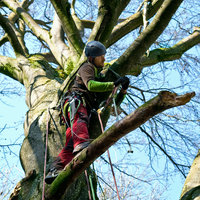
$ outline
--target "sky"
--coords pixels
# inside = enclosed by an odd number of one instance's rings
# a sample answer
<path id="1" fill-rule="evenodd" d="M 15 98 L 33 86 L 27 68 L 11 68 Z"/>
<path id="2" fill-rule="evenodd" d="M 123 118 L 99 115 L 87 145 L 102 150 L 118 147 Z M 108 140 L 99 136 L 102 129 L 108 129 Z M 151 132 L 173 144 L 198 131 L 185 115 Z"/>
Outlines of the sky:
<path id="1" fill-rule="evenodd" d="M 16 183 L 24 177 L 24 173 L 21 167 L 19 159 L 19 153 L 20 147 L 24 137 L 23 128 L 23 123 L 25 118 L 25 114 L 27 109 L 25 102 L 24 91 L 20 89 L 20 95 L 5 96 L 0 94 L 0 130 L 4 127 L 6 128 L 2 131 L 0 131 L 0 155 L 1 160 L 0 165 L 0 200 L 8 199 L 8 196 L 4 197 L 10 190 L 12 190 Z M 14 85 L 12 86 L 15 87 L 18 85 L 18 87 L 23 88 L 17 81 L 12 81 Z M 12 144 L 9 148 L 5 145 Z M 0 80 L 2 77 L 0 74 Z"/>

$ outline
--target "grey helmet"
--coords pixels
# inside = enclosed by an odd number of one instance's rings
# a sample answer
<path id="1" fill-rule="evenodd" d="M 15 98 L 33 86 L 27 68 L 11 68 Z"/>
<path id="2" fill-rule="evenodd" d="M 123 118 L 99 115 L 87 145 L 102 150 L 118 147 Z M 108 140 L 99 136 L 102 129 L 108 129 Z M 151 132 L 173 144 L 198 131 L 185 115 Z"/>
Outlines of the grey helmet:
<path id="1" fill-rule="evenodd" d="M 88 42 L 85 48 L 85 55 L 88 57 L 90 57 L 94 58 L 98 56 L 105 55 L 106 53 L 106 49 L 105 47 L 101 42 L 97 41 L 92 41 Z"/>

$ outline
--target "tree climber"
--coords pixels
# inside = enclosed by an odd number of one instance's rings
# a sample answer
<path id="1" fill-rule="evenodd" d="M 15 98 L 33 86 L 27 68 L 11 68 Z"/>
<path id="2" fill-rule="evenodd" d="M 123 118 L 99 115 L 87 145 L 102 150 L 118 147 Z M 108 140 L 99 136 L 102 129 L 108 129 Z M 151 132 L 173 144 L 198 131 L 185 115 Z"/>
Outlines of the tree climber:
<path id="1" fill-rule="evenodd" d="M 117 86 L 121 84 L 122 87 L 118 95 L 119 99 L 123 99 L 126 93 L 129 83 L 129 79 L 126 77 L 121 77 L 114 82 L 101 82 L 99 72 L 103 69 L 104 65 L 106 50 L 105 46 L 101 43 L 97 41 L 91 41 L 86 45 L 85 49 L 85 53 L 87 60 L 79 69 L 75 78 L 74 84 L 70 92 L 66 95 L 63 106 L 63 119 L 67 125 L 66 136 L 66 142 L 64 147 L 61 151 L 58 156 L 52 164 L 48 173 L 45 179 L 47 184 L 51 184 L 53 181 L 63 169 L 73 158 L 76 154 L 88 146 L 90 141 L 88 129 L 89 121 L 91 114 L 94 109 L 97 110 L 100 104 L 98 96 L 102 94 L 102 92 L 110 92 Z"/>

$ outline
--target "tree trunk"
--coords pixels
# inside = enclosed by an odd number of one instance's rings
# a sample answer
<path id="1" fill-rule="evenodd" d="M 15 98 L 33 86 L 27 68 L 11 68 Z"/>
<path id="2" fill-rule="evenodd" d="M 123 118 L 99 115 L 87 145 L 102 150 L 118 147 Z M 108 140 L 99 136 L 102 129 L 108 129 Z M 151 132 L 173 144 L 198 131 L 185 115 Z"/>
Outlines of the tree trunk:
<path id="1" fill-rule="evenodd" d="M 200 200 L 200 178 L 199 180 L 200 174 L 200 149 L 195 158 L 191 167 L 188 175 L 185 181 L 185 184 L 184 184 L 180 200 Z"/>

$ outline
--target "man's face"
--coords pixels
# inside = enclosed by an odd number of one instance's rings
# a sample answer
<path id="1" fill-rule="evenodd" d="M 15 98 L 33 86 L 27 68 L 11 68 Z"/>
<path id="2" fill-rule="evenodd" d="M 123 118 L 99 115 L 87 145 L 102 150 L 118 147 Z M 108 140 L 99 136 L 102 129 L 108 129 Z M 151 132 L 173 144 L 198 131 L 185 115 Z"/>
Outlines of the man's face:
<path id="1" fill-rule="evenodd" d="M 104 67 L 105 55 L 103 55 L 95 57 L 94 62 L 94 64 L 98 67 Z"/>

